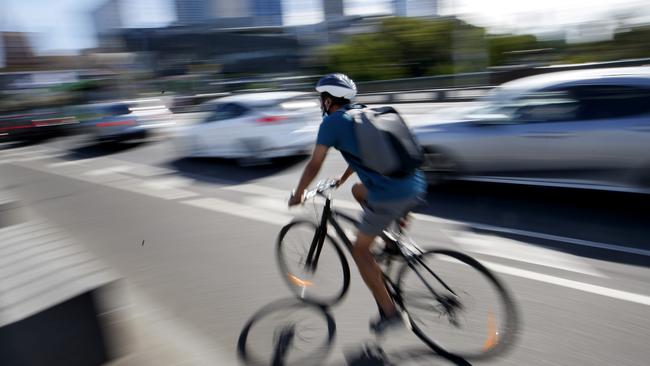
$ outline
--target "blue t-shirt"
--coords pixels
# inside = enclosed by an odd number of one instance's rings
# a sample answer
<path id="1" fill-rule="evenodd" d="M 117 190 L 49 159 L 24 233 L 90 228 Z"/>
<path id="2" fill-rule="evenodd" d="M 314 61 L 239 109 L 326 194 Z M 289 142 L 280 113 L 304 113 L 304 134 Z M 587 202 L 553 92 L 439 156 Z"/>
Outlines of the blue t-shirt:
<path id="1" fill-rule="evenodd" d="M 353 104 L 340 109 L 323 119 L 319 129 L 316 143 L 339 150 L 346 161 L 357 174 L 359 178 L 369 192 L 368 200 L 372 202 L 407 199 L 423 193 L 426 189 L 426 184 L 422 173 L 418 171 L 408 177 L 393 178 L 382 175 L 367 168 L 362 165 L 354 129 L 354 123 L 351 116 L 345 112 L 349 109 L 365 107 L 359 104 Z"/>

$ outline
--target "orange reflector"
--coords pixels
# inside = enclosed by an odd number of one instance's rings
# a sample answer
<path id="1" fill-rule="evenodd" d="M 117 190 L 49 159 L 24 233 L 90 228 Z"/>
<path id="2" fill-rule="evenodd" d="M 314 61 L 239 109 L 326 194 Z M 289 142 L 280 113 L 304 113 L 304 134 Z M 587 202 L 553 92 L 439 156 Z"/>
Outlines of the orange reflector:
<path id="1" fill-rule="evenodd" d="M 313 286 L 313 282 L 305 280 L 303 280 L 289 273 L 288 276 L 289 280 L 294 284 L 301 287 L 309 287 Z"/>
<path id="2" fill-rule="evenodd" d="M 491 310 L 488 314 L 487 325 L 487 333 L 488 331 L 487 337 L 483 346 L 483 351 L 487 351 L 497 345 L 498 341 L 498 332 L 495 318 Z"/>

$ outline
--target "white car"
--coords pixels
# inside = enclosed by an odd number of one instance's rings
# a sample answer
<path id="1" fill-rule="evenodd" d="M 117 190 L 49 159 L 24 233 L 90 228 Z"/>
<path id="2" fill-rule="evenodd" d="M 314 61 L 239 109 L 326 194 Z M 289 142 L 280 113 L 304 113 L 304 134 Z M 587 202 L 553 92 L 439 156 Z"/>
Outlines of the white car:
<path id="1" fill-rule="evenodd" d="M 205 102 L 202 108 L 202 115 L 198 122 L 179 131 L 175 141 L 180 154 L 187 157 L 215 157 L 239 159 L 240 161 L 265 160 L 278 157 L 309 154 L 313 147 L 321 117 L 321 113 L 317 97 L 310 93 L 294 92 L 267 92 L 235 95 Z"/>

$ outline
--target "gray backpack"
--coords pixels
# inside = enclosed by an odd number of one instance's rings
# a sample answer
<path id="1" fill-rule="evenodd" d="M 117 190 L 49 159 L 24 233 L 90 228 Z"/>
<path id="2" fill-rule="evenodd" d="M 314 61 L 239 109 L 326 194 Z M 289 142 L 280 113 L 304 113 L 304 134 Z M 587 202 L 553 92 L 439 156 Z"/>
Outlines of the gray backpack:
<path id="1" fill-rule="evenodd" d="M 356 139 L 359 148 L 361 163 L 367 168 L 385 176 L 398 178 L 410 175 L 423 164 L 424 158 L 422 149 L 404 121 L 395 109 L 391 107 L 350 109 L 346 112 L 353 116 Z"/>

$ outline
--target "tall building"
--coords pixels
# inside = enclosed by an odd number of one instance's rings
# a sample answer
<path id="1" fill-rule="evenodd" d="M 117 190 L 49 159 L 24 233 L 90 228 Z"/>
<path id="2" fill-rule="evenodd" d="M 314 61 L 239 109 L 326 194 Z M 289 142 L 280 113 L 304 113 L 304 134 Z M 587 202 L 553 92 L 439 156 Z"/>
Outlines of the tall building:
<path id="1" fill-rule="evenodd" d="M 118 49 L 120 46 L 117 37 L 118 32 L 124 25 L 122 15 L 121 0 L 105 0 L 99 7 L 92 11 L 91 16 L 96 32 L 98 43 L 98 47 L 106 50 L 111 49 L 111 50 Z"/>
<path id="2" fill-rule="evenodd" d="M 399 16 L 418 17 L 429 17 L 438 15 L 438 0 L 393 0 L 394 10 L 395 15 Z"/>
<path id="3" fill-rule="evenodd" d="M 177 22 L 182 25 L 191 25 L 209 22 L 224 27 L 274 26 L 282 26 L 283 22 L 283 15 L 282 0 L 176 0 Z"/>
<path id="4" fill-rule="evenodd" d="M 210 5 L 207 0 L 175 0 L 176 10 L 177 23 L 184 25 L 199 24 L 205 22 L 211 17 Z"/>
<path id="5" fill-rule="evenodd" d="M 3 46 L 4 62 L 4 66 L 8 68 L 30 68 L 36 66 L 37 62 L 30 43 L 29 38 L 27 33 L 19 32 L 0 32 L 0 37 L 2 40 L 1 45 Z"/>
<path id="6" fill-rule="evenodd" d="M 325 21 L 335 20 L 344 16 L 344 4 L 343 0 L 323 0 L 322 3 Z"/>
<path id="7" fill-rule="evenodd" d="M 91 15 L 93 20 L 96 32 L 99 37 L 109 34 L 122 27 L 123 25 L 121 13 L 121 5 L 120 0 L 107 0 L 94 10 Z"/>
<path id="8" fill-rule="evenodd" d="M 283 15 L 282 0 L 252 0 L 252 14 L 255 18 L 255 24 L 261 26 L 282 26 L 283 22 Z"/>

